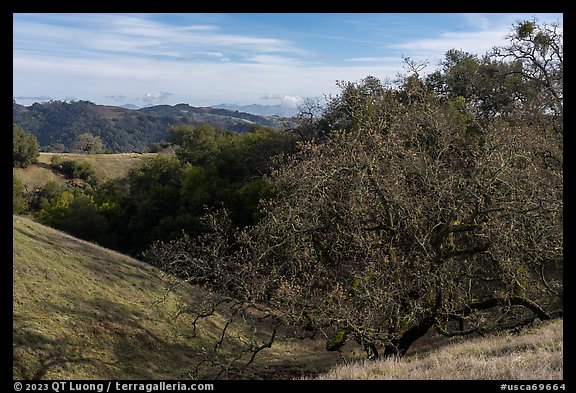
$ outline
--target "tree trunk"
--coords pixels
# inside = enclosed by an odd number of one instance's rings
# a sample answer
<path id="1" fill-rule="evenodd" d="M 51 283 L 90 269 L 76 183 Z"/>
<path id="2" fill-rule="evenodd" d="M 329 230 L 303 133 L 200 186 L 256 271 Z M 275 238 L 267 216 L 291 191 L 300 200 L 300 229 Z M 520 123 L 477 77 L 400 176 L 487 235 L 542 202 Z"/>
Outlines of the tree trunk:
<path id="1" fill-rule="evenodd" d="M 393 355 L 404 356 L 407 351 L 412 344 L 417 340 L 426 334 L 429 330 L 434 324 L 436 315 L 434 314 L 423 319 L 416 324 L 407 329 L 394 344 L 395 349 L 395 353 L 390 354 Z"/>
<path id="2" fill-rule="evenodd" d="M 379 357 L 379 353 L 377 348 L 375 344 L 371 343 L 372 344 L 366 344 L 364 347 L 365 350 L 367 355 L 367 358 L 372 360 L 373 359 L 378 359 Z"/>

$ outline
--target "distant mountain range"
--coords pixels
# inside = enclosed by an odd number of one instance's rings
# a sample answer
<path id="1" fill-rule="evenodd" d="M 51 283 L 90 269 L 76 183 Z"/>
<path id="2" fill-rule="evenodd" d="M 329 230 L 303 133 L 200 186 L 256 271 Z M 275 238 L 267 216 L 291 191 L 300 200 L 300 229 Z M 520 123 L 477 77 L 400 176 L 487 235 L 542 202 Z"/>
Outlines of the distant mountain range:
<path id="1" fill-rule="evenodd" d="M 127 109 L 132 109 L 136 110 L 141 108 L 140 107 L 136 105 L 128 103 L 121 105 L 119 105 L 119 107 Z"/>
<path id="2" fill-rule="evenodd" d="M 226 103 L 222 103 L 222 104 L 211 106 L 213 108 L 225 109 L 233 111 L 243 112 L 263 116 L 272 116 L 287 117 L 291 117 L 299 113 L 298 109 L 294 108 L 287 108 L 280 105 L 261 105 L 257 104 L 243 105 L 230 104 Z"/>
<path id="3" fill-rule="evenodd" d="M 168 133 L 168 128 L 173 125 L 198 125 L 206 123 L 235 132 L 246 132 L 255 126 L 278 127 L 280 123 L 278 118 L 258 115 L 220 108 L 200 107 L 193 107 L 186 104 L 153 106 L 139 109 L 129 109 L 125 107 L 97 105 L 89 101 L 75 101 L 69 102 L 53 101 L 25 106 L 13 102 L 13 122 L 19 125 L 36 136 L 41 147 L 49 147 L 68 148 L 78 135 L 87 132 L 99 137 L 104 141 L 106 148 L 114 152 L 147 151 L 150 145 L 165 139 Z"/>
<path id="4" fill-rule="evenodd" d="M 223 109 L 251 114 L 261 116 L 286 117 L 291 117 L 296 115 L 300 112 L 295 108 L 288 108 L 281 105 L 263 105 L 257 104 L 241 105 L 226 103 L 210 106 L 210 108 L 219 109 Z M 123 108 L 137 110 L 141 107 L 130 103 L 127 103 L 119 106 Z"/>

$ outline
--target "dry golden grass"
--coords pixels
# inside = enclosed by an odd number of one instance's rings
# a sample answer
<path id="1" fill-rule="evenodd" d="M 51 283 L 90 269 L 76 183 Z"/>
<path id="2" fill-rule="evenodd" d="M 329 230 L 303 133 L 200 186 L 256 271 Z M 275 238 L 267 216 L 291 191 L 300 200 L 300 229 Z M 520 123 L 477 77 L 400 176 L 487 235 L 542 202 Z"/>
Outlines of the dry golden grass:
<path id="1" fill-rule="evenodd" d="M 337 367 L 328 373 L 321 376 L 317 379 L 330 380 L 500 380 L 563 380 L 563 320 L 556 320 L 544 323 L 517 336 L 506 334 L 454 343 L 422 355 L 415 354 L 404 358 L 351 363 Z"/>
<path id="2" fill-rule="evenodd" d="M 72 160 L 82 162 L 88 162 L 94 169 L 98 178 L 102 180 L 107 180 L 126 177 L 130 169 L 144 160 L 155 156 L 157 153 L 151 153 L 139 154 L 135 153 L 115 154 L 84 154 L 62 153 L 49 153 L 41 152 L 37 164 L 32 165 L 27 168 L 13 168 L 13 173 L 26 187 L 30 191 L 41 188 L 49 181 L 64 184 L 67 180 L 63 176 L 52 169 L 50 165 L 52 156 L 56 156 L 60 157 L 61 161 L 68 160 Z"/>
<path id="3" fill-rule="evenodd" d="M 40 153 L 39 164 L 50 164 L 52 156 L 56 156 L 60 157 L 62 161 L 67 160 L 72 160 L 80 162 L 88 162 L 94 169 L 98 177 L 102 179 L 112 179 L 125 177 L 131 168 L 145 159 L 153 157 L 158 153 L 146 153 L 142 154 L 134 153 L 108 154 L 85 154 L 63 153 Z"/>
<path id="4" fill-rule="evenodd" d="M 60 183 L 64 183 L 66 180 L 61 176 L 55 173 L 44 165 L 40 165 L 33 165 L 26 168 L 13 168 L 13 173 L 26 187 L 28 191 L 32 191 L 41 188 L 50 181 Z"/>
<path id="5" fill-rule="evenodd" d="M 25 186 L 29 192 L 41 188 L 50 181 L 63 184 L 68 180 L 63 175 L 53 170 L 50 166 L 50 160 L 53 155 L 57 155 L 63 160 L 87 161 L 91 164 L 99 178 L 103 180 L 125 177 L 130 169 L 143 159 L 153 156 L 153 154 L 101 154 L 97 155 L 58 153 L 59 154 L 47 153 L 40 153 L 38 163 L 25 168 L 13 168 L 13 173 Z"/>

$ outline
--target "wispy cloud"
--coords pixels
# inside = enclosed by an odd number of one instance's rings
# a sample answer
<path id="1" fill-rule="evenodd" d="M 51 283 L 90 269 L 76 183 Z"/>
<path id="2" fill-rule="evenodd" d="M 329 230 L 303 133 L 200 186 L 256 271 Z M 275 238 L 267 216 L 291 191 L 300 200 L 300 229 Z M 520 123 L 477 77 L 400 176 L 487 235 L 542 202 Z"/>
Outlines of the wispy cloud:
<path id="1" fill-rule="evenodd" d="M 173 93 L 167 92 L 148 92 L 150 93 L 146 93 L 142 98 L 142 101 L 150 105 L 154 105 L 163 102 L 169 97 L 173 95 Z"/>
<path id="2" fill-rule="evenodd" d="M 346 59 L 347 62 L 360 63 L 397 63 L 398 61 L 398 57 L 388 56 L 384 56 L 380 57 L 366 57 L 350 58 Z"/>
<path id="3" fill-rule="evenodd" d="M 127 96 L 123 95 L 106 95 L 105 98 L 109 98 L 117 102 L 121 102 L 126 100 Z"/>
<path id="4" fill-rule="evenodd" d="M 190 53 L 191 57 L 198 59 L 202 59 L 202 58 L 210 60 L 212 60 L 216 59 L 222 61 L 229 61 L 231 60 L 222 53 L 223 52 L 213 51 L 196 51 Z"/>
<path id="5" fill-rule="evenodd" d="M 495 46 L 501 45 L 506 42 L 505 36 L 509 33 L 505 30 L 498 30 L 494 31 L 464 32 L 449 32 L 442 34 L 437 38 L 421 39 L 387 46 L 393 49 L 399 49 L 404 51 L 408 54 L 416 54 L 420 56 L 435 56 L 442 55 L 449 49 L 457 49 L 479 54 L 485 53 Z"/>
<path id="6" fill-rule="evenodd" d="M 492 19 L 489 14 L 481 13 L 466 13 L 461 15 L 462 16 L 466 24 L 473 28 L 485 31 L 490 29 L 492 25 Z"/>
<path id="7" fill-rule="evenodd" d="M 58 17 L 53 17 L 46 20 L 32 16 L 24 17 L 15 24 L 13 32 L 14 42 L 18 52 L 41 49 L 42 51 L 77 57 L 95 58 L 112 55 L 150 57 L 187 58 L 193 55 L 213 56 L 225 60 L 228 55 L 243 57 L 245 53 L 250 58 L 271 53 L 285 53 L 305 55 L 306 52 L 286 40 L 262 36 L 222 33 L 221 27 L 213 25 L 190 25 L 174 26 L 141 17 L 118 15 L 99 14 L 78 16 L 66 14 Z M 57 20 L 61 24 L 53 24 Z"/>
<path id="8" fill-rule="evenodd" d="M 258 55 L 247 57 L 246 58 L 248 61 L 264 65 L 289 65 L 296 66 L 300 64 L 300 61 L 294 58 L 284 56 L 270 55 L 262 54 L 264 55 Z"/>
<path id="9" fill-rule="evenodd" d="M 16 97 L 12 97 L 17 100 L 30 101 L 38 101 L 36 102 L 48 101 L 52 99 L 52 97 L 46 96 L 14 96 Z"/>
<path id="10" fill-rule="evenodd" d="M 416 59 L 422 59 L 426 58 L 432 61 L 443 58 L 445 53 L 450 49 L 456 49 L 475 54 L 483 54 L 490 51 L 493 47 L 505 45 L 514 23 L 521 20 L 532 20 L 535 16 L 531 14 L 517 14 L 505 13 L 493 14 L 472 13 L 456 15 L 460 22 L 445 29 L 445 31 L 425 38 L 408 38 L 385 46 L 386 48 L 401 51 L 403 55 L 410 56 Z M 539 14 L 537 18 L 540 22 L 551 22 L 558 20 L 558 14 Z"/>
<path id="11" fill-rule="evenodd" d="M 61 59 L 57 57 L 46 57 L 39 63 L 34 56 L 21 55 L 13 58 L 14 69 L 19 71 L 14 73 L 14 84 L 22 91 L 47 91 L 56 96 L 72 93 L 81 97 L 88 87 L 93 95 L 109 96 L 111 90 L 118 90 L 122 85 L 122 95 L 141 98 L 152 92 L 172 92 L 171 96 L 163 96 L 162 99 L 178 102 L 200 103 L 210 105 L 222 102 L 223 98 L 230 97 L 240 102 L 253 101 L 267 94 L 277 94 L 281 96 L 306 96 L 337 93 L 336 80 L 346 80 L 357 81 L 369 75 L 383 77 L 400 69 L 401 58 L 396 65 L 392 64 L 383 67 L 381 64 L 367 65 L 362 64 L 346 67 L 323 65 L 302 67 L 296 64 L 279 62 L 275 64 L 219 62 L 214 63 L 198 62 L 171 62 L 160 59 L 143 59 L 119 58 L 112 61 L 96 61 L 88 59 Z M 57 78 L 63 82 L 55 87 L 50 81 Z M 153 102 L 156 96 L 149 96 L 149 102 Z"/>
<path id="12" fill-rule="evenodd" d="M 144 15 L 90 14 L 14 14 L 13 35 L 13 95 L 20 97 L 58 99 L 73 96 L 98 102 L 138 102 L 147 104 L 188 102 L 193 105 L 209 105 L 233 101 L 244 104 L 273 98 L 286 107 L 297 105 L 301 98 L 337 93 L 336 80 L 358 81 L 370 75 L 385 79 L 403 71 L 402 54 L 416 60 L 428 59 L 432 65 L 453 48 L 480 54 L 504 42 L 512 22 L 524 16 L 511 14 L 450 14 L 448 22 L 437 23 L 432 29 L 427 29 L 425 16 L 417 20 L 410 15 L 386 14 L 369 15 L 355 14 L 344 16 L 333 14 L 324 17 L 322 27 L 304 24 L 300 18 L 281 15 L 274 21 L 274 15 L 244 19 L 242 15 L 212 14 L 208 15 L 186 14 L 171 15 L 159 14 Z M 350 23 L 337 23 L 350 18 Z M 308 16 L 308 23 L 316 17 Z"/>

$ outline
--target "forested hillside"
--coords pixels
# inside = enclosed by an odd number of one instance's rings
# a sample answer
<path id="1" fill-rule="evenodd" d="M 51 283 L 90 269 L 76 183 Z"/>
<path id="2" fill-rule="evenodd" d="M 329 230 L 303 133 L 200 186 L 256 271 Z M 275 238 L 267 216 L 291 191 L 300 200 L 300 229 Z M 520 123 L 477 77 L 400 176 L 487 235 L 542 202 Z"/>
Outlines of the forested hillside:
<path id="1" fill-rule="evenodd" d="M 104 149 L 114 153 L 129 152 L 147 152 L 151 145 L 166 138 L 168 127 L 176 125 L 198 125 L 208 123 L 218 128 L 236 132 L 245 132 L 256 126 L 275 126 L 275 122 L 270 118 L 216 108 L 198 108 L 183 104 L 173 106 L 163 105 L 135 110 L 112 106 L 98 105 L 88 101 L 75 101 L 69 102 L 54 101 L 43 103 L 36 103 L 28 107 L 13 102 L 13 122 L 34 135 L 43 149 L 56 152 L 69 151 L 76 138 L 80 135 L 87 133 L 100 138 L 104 145 Z"/>

